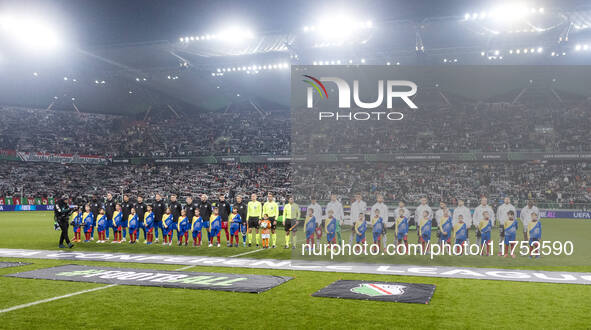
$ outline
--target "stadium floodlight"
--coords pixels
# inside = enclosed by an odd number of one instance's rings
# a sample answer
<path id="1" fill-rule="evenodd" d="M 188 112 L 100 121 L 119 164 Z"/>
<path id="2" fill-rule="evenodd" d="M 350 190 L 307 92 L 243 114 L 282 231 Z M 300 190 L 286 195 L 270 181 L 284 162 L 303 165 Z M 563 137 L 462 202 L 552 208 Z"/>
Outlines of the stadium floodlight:
<path id="1" fill-rule="evenodd" d="M 38 75 L 38 73 L 37 72 L 33 72 L 33 76 L 37 77 Z"/>
<path id="2" fill-rule="evenodd" d="M 542 53 L 543 52 L 543 48 L 542 47 L 538 47 L 537 50 L 538 53 Z"/>
<path id="3" fill-rule="evenodd" d="M 222 31 L 214 35 L 217 39 L 226 42 L 231 42 L 240 43 L 254 38 L 255 36 L 251 29 L 245 27 L 237 26 L 231 26 L 221 30 Z M 206 35 L 206 39 L 210 39 L 213 37 L 210 35 Z"/>
<path id="4" fill-rule="evenodd" d="M 516 21 L 522 19 L 527 16 L 530 12 L 525 4 L 519 3 L 508 3 L 495 8 L 491 11 L 491 16 L 498 20 L 508 22 Z"/>
<path id="5" fill-rule="evenodd" d="M 64 77 L 63 80 L 66 81 L 68 80 L 68 77 Z"/>
<path id="6" fill-rule="evenodd" d="M 361 60 L 361 64 L 362 62 L 364 64 L 366 61 L 363 57 Z"/>
<path id="7" fill-rule="evenodd" d="M 316 31 L 320 32 L 313 35 L 319 37 L 327 41 L 335 42 L 336 45 L 348 40 L 353 36 L 362 30 L 371 29 L 373 26 L 373 20 L 360 20 L 353 18 L 354 16 L 344 13 L 339 13 L 335 14 L 331 14 L 330 16 L 322 17 L 317 20 L 318 23 L 312 26 L 305 26 L 303 32 Z"/>
<path id="8" fill-rule="evenodd" d="M 11 14 L 7 13 L 0 16 L 0 33 L 4 34 L 16 44 L 28 50 L 39 51 L 53 51 L 59 48 L 62 44 L 57 28 L 50 24 L 42 17 L 36 17 L 28 15 Z"/>

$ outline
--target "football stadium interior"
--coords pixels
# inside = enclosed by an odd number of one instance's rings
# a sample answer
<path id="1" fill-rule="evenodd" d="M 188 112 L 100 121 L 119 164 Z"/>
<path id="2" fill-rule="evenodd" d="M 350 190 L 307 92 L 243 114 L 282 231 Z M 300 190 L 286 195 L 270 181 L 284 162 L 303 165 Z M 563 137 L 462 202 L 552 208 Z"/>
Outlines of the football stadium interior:
<path id="1" fill-rule="evenodd" d="M 587 328 L 591 326 L 591 66 L 591 4 L 587 1 L 401 1 L 397 0 L 337 1 L 216 1 L 154 0 L 40 1 L 0 2 L 0 329 L 125 328 Z M 415 88 L 407 102 L 365 110 L 375 95 L 351 81 L 355 106 L 348 116 L 343 113 L 341 77 L 355 76 L 364 84 L 394 80 Z M 378 101 L 398 93 L 379 89 Z M 396 121 L 384 116 L 389 110 L 401 115 Z"/>

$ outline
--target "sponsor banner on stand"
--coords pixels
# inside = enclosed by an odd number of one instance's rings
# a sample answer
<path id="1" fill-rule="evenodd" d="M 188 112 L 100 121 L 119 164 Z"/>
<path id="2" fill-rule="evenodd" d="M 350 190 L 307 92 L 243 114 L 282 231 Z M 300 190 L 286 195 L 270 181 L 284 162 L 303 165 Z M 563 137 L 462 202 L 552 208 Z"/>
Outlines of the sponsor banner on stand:
<path id="1" fill-rule="evenodd" d="M 47 153 L 41 152 L 27 152 L 17 151 L 17 155 L 20 160 L 26 162 L 45 162 L 66 163 L 89 164 L 106 164 L 110 163 L 111 159 L 103 156 L 68 154 Z"/>
<path id="2" fill-rule="evenodd" d="M 394 282 L 381 282 L 350 280 L 339 280 L 316 292 L 312 296 L 317 297 L 340 298 L 347 299 L 368 300 L 394 302 L 413 303 L 428 304 L 433 296 L 436 286 L 431 284 L 404 283 Z"/>
<path id="3" fill-rule="evenodd" d="M 151 286 L 170 288 L 177 288 L 224 291 L 258 293 L 266 291 L 291 279 L 290 277 L 262 275 L 217 273 L 170 271 L 130 268 L 101 267 L 77 265 L 65 265 L 56 267 L 40 269 L 13 274 L 5 275 L 11 277 L 68 281 L 124 285 Z"/>

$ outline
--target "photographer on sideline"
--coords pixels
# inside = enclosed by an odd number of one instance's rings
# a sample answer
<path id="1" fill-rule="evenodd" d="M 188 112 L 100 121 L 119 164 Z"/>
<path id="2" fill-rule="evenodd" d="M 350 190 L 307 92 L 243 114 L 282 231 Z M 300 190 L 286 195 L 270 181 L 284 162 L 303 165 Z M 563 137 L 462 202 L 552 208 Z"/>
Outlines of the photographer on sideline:
<path id="1" fill-rule="evenodd" d="M 67 247 L 63 244 L 65 240 L 65 242 L 70 249 L 74 246 L 70 241 L 68 236 L 68 232 L 69 224 L 68 219 L 72 211 L 69 206 L 67 199 L 69 198 L 66 196 L 64 196 L 55 204 L 54 211 L 55 218 L 60 228 L 61 232 L 59 243 L 59 248 L 65 248 Z"/>

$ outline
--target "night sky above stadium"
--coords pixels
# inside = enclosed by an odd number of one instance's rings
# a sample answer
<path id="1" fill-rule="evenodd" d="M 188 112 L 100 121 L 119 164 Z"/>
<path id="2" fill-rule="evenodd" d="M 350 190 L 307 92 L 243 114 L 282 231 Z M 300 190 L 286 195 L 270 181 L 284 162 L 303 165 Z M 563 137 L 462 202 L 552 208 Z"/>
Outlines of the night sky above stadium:
<path id="1" fill-rule="evenodd" d="M 398 0 L 342 1 L 325 2 L 303 0 L 287 1 L 261 0 L 244 0 L 240 1 L 220 0 L 215 1 L 157 0 L 112 0 L 90 1 L 68 0 L 40 1 L 24 1 L 8 0 L 14 5 L 41 8 L 60 18 L 70 31 L 76 31 L 75 36 L 81 45 L 97 45 L 164 40 L 176 40 L 179 35 L 206 30 L 233 19 L 248 19 L 250 24 L 256 27 L 258 31 L 281 32 L 299 29 L 306 17 L 311 18 L 323 8 L 361 6 L 365 12 L 376 20 L 405 19 L 419 19 L 427 17 L 454 15 L 462 12 L 468 6 L 475 6 L 475 1 L 452 1 L 442 5 L 435 1 L 415 1 L 411 2 Z"/>

